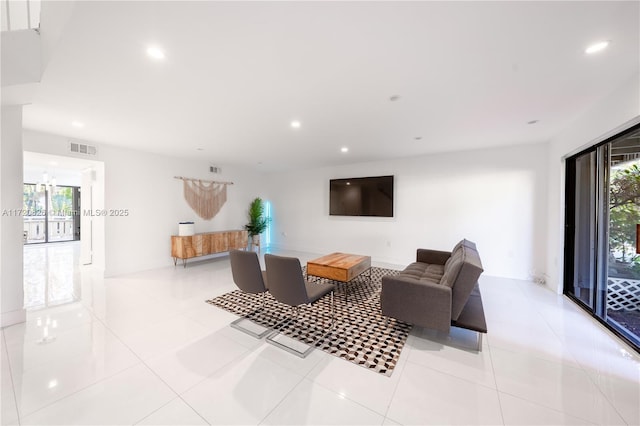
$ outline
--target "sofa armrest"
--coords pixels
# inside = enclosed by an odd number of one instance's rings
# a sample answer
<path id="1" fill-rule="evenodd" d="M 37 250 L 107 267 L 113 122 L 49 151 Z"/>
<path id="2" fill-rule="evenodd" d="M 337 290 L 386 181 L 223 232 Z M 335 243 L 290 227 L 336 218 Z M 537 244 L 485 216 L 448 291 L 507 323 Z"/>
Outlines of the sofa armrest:
<path id="1" fill-rule="evenodd" d="M 451 291 L 449 287 L 409 277 L 395 276 L 383 276 L 382 281 L 382 288 L 380 297 L 382 314 L 406 322 L 428 328 L 449 331 L 451 320 Z"/>
<path id="2" fill-rule="evenodd" d="M 451 255 L 452 252 L 427 249 L 417 249 L 416 260 L 418 262 L 432 264 L 444 265 Z"/>

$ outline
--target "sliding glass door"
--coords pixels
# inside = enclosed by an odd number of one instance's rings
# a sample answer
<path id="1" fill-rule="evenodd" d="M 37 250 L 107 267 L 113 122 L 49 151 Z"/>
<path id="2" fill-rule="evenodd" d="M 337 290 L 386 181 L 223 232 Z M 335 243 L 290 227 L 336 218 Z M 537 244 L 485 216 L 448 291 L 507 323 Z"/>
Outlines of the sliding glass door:
<path id="1" fill-rule="evenodd" d="M 625 138 L 611 143 L 610 163 L 609 206 L 608 237 L 610 257 L 608 255 L 606 317 L 609 322 L 630 334 L 636 341 L 640 340 L 640 242 L 638 232 L 640 228 L 640 130 Z"/>
<path id="2" fill-rule="evenodd" d="M 63 186 L 48 186 L 37 184 L 24 184 L 23 201 L 24 223 L 23 232 L 25 244 L 76 240 L 80 239 L 80 219 L 79 215 L 80 197 L 79 187 Z"/>
<path id="3" fill-rule="evenodd" d="M 564 292 L 613 330 L 636 347 L 640 346 L 640 128 L 637 126 L 607 141 L 567 159 Z"/>

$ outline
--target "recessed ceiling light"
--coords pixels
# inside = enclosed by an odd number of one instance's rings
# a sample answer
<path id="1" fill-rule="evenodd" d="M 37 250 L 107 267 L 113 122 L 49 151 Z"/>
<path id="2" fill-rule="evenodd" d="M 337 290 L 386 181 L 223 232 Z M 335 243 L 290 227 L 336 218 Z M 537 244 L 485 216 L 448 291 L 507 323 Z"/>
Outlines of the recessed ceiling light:
<path id="1" fill-rule="evenodd" d="M 585 53 L 588 54 L 593 54 L 603 50 L 609 46 L 610 42 L 608 41 L 600 41 L 589 46 L 585 49 Z"/>
<path id="2" fill-rule="evenodd" d="M 416 140 L 420 140 L 423 138 L 421 136 L 417 136 L 413 138 Z"/>
<path id="3" fill-rule="evenodd" d="M 72 121 L 72 126 L 79 128 L 80 128 L 84 127 L 84 123 L 77 121 Z"/>
<path id="4" fill-rule="evenodd" d="M 400 99 L 400 96 L 398 95 L 394 95 L 389 98 L 389 100 L 392 102 L 394 102 Z"/>
<path id="5" fill-rule="evenodd" d="M 535 124 L 539 122 L 540 121 L 536 119 L 534 120 L 528 121 L 527 124 L 531 125 Z"/>
<path id="6" fill-rule="evenodd" d="M 342 153 L 347 153 L 349 150 L 349 148 L 347 147 L 342 147 L 341 150 Z"/>
<path id="7" fill-rule="evenodd" d="M 290 124 L 290 125 L 292 128 L 296 128 L 296 129 L 301 127 L 301 122 L 299 121 L 292 121 Z"/>
<path id="8" fill-rule="evenodd" d="M 165 55 L 164 51 L 160 48 L 156 46 L 151 46 L 147 48 L 147 55 L 154 59 L 160 60 L 165 59 Z"/>
<path id="9" fill-rule="evenodd" d="M 195 149 L 198 151 L 204 151 L 204 148 L 199 147 Z"/>

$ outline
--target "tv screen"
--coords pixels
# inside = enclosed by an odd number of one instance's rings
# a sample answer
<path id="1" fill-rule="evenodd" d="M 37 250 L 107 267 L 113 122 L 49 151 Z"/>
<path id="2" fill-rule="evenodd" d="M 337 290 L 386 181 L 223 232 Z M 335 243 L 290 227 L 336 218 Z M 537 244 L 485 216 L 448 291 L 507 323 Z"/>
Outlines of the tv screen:
<path id="1" fill-rule="evenodd" d="M 330 215 L 343 216 L 360 216 L 393 217 L 394 183 L 394 176 L 379 176 L 377 177 L 367 177 L 330 180 Z"/>

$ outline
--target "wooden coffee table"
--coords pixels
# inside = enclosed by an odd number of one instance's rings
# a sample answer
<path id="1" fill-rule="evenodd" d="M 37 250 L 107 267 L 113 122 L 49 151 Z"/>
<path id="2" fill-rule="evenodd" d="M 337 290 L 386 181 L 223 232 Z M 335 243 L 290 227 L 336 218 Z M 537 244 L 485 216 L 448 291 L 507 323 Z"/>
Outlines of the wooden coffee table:
<path id="1" fill-rule="evenodd" d="M 340 253 L 333 253 L 307 262 L 307 275 L 324 278 L 343 283 L 348 283 L 363 273 L 369 270 L 369 279 L 371 279 L 371 257 L 352 254 Z"/>

